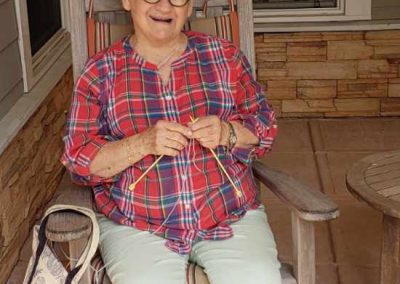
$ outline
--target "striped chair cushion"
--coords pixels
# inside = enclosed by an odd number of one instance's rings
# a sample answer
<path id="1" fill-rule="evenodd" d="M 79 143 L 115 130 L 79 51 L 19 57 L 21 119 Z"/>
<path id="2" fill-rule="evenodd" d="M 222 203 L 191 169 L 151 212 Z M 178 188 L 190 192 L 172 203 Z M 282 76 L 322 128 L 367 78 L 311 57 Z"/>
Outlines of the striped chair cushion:
<path id="1" fill-rule="evenodd" d="M 228 14 L 224 15 L 191 20 L 185 25 L 185 29 L 190 30 L 196 31 L 212 35 L 229 40 L 237 46 L 240 46 L 239 33 L 239 27 L 238 16 L 234 4 L 234 0 L 226 0 L 229 4 L 230 10 Z M 207 16 L 207 1 L 202 12 Z"/>
<path id="2" fill-rule="evenodd" d="M 186 29 L 196 31 L 226 39 L 232 42 L 239 47 L 239 41 L 238 28 L 237 30 L 238 25 L 236 24 L 237 18 L 231 14 L 228 15 L 220 16 L 211 18 L 199 19 L 193 20 L 188 22 Z"/>
<path id="3" fill-rule="evenodd" d="M 130 15 L 128 12 L 121 11 L 101 12 L 94 14 L 93 7 L 93 0 L 89 0 L 89 10 L 87 14 L 87 32 L 88 48 L 88 52 L 89 58 L 95 54 L 123 37 L 132 33 L 132 25 Z"/>

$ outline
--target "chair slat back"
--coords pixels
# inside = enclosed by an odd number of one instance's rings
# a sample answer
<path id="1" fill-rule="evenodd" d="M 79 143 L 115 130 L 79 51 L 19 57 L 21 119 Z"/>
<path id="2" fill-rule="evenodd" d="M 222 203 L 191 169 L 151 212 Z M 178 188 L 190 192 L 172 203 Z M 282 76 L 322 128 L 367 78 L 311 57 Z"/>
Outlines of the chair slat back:
<path id="1" fill-rule="evenodd" d="M 88 58 L 88 53 L 87 49 L 88 43 L 87 39 L 86 16 L 86 12 L 89 6 L 89 0 L 74 0 L 70 2 L 70 25 L 73 66 L 74 81 L 76 81 Z M 239 20 L 240 47 L 249 60 L 253 67 L 255 66 L 254 39 L 253 10 L 252 0 L 237 0 L 237 8 Z M 94 0 L 94 13 L 99 12 L 122 11 L 121 0 Z M 208 8 L 227 6 L 227 0 L 208 0 Z M 203 5 L 205 0 L 193 0 L 194 8 L 201 8 Z"/>

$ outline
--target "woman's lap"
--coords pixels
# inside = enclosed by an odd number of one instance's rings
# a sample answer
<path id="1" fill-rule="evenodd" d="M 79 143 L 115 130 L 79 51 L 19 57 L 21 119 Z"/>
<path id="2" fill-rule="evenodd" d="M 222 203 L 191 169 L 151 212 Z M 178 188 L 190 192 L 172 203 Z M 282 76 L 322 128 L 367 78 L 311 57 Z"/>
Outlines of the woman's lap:
<path id="1" fill-rule="evenodd" d="M 277 253 L 275 241 L 269 225 L 267 221 L 267 217 L 264 211 L 264 207 L 260 205 L 259 209 L 248 211 L 242 219 L 235 223 L 231 224 L 234 233 L 234 237 L 221 241 L 205 241 L 197 243 L 193 248 L 191 259 L 195 262 L 204 267 L 207 275 L 211 284 L 228 284 L 243 283 L 250 284 L 255 283 L 276 284 L 281 283 L 280 264 L 277 258 Z"/>
<path id="2" fill-rule="evenodd" d="M 231 225 L 235 236 L 227 240 L 215 241 L 203 241 L 195 244 L 189 259 L 204 267 L 211 284 L 258 283 L 276 284 L 281 283 L 275 242 L 262 206 L 258 209 L 250 211 L 239 221 Z M 186 280 L 185 274 L 189 256 L 181 256 L 165 247 L 165 240 L 148 232 L 125 226 L 118 225 L 104 217 L 99 217 L 99 223 L 101 232 L 100 247 L 103 258 L 106 265 L 107 273 L 114 284 L 133 284 L 137 283 L 144 284 L 156 284 L 160 283 L 171 284 L 184 284 Z"/>
<path id="3" fill-rule="evenodd" d="M 117 284 L 156 284 L 160 283 L 171 284 L 184 284 L 186 277 L 187 257 L 181 256 L 170 250 L 164 245 L 165 240 L 146 231 L 141 231 L 134 228 L 117 224 L 103 216 L 98 219 L 100 230 L 100 249 L 103 260 L 106 266 L 107 273 L 112 283 Z"/>

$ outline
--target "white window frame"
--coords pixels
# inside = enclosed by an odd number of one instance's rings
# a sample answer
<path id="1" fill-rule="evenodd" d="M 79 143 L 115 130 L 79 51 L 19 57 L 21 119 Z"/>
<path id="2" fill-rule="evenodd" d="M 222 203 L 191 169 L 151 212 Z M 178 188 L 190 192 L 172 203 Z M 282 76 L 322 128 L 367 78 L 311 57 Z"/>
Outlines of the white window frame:
<path id="1" fill-rule="evenodd" d="M 61 8 L 62 28 L 54 34 L 34 56 L 31 55 L 31 49 L 29 29 L 28 14 L 26 0 L 15 0 L 15 4 L 18 24 L 19 36 L 19 44 L 23 74 L 24 88 L 24 92 L 29 92 L 32 88 L 56 61 L 63 52 L 70 46 L 69 25 L 68 21 L 69 17 L 69 0 L 60 0 Z"/>
<path id="2" fill-rule="evenodd" d="M 338 0 L 338 7 L 334 8 L 317 8 L 295 9 L 272 9 L 268 10 L 254 9 L 254 23 L 271 23 L 294 22 L 314 22 L 337 21 L 371 20 L 371 0 Z"/>

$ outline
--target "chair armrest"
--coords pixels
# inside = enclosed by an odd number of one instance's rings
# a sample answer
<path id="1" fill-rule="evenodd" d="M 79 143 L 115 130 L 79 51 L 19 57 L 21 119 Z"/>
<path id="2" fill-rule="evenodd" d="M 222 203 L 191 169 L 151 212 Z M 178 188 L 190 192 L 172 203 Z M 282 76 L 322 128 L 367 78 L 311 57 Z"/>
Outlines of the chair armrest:
<path id="1" fill-rule="evenodd" d="M 291 177 L 281 172 L 270 169 L 260 161 L 255 161 L 253 164 L 253 172 L 256 178 L 273 192 L 278 197 L 289 206 L 291 210 L 295 213 L 302 219 L 308 221 L 321 221 L 330 220 L 339 217 L 339 210 L 338 206 L 321 192 L 309 189 L 308 187 Z"/>
<path id="2" fill-rule="evenodd" d="M 61 213 L 54 213 L 50 215 L 46 228 L 46 235 L 49 240 L 57 242 L 67 242 L 90 236 L 91 230 L 91 222 L 89 218 L 76 212 L 63 212 Z M 93 209 L 93 200 L 92 191 L 90 188 L 76 185 L 72 183 L 68 172 L 66 172 L 63 177 L 57 190 L 60 195 L 57 198 L 53 204 L 73 205 Z"/>

